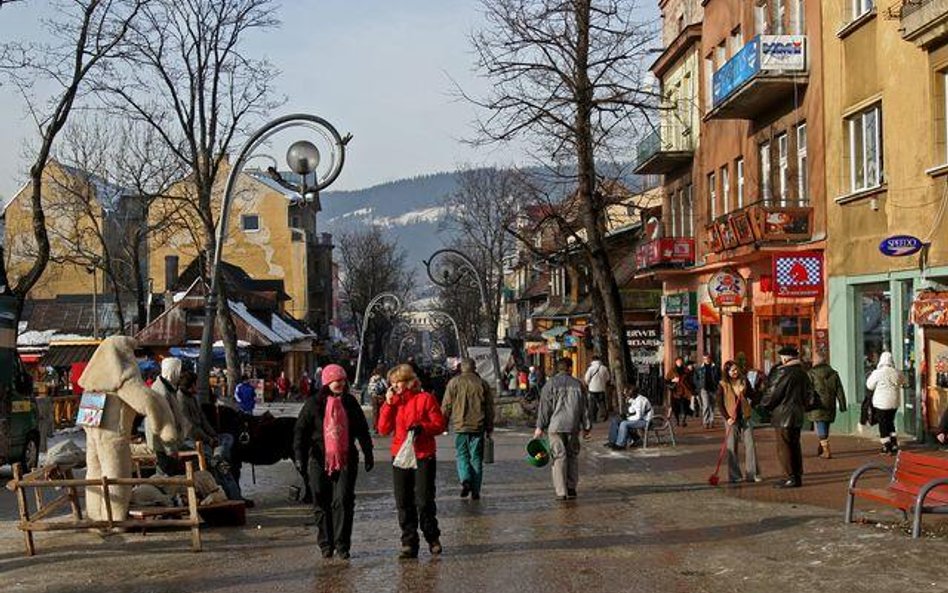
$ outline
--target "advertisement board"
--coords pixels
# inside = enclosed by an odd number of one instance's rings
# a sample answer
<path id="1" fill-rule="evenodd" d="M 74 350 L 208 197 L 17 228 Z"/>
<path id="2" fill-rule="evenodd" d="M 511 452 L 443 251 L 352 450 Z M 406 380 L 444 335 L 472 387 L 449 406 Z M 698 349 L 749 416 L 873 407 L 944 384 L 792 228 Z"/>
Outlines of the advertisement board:
<path id="1" fill-rule="evenodd" d="M 801 297 L 813 297 L 822 295 L 824 285 L 823 274 L 823 254 L 819 252 L 801 252 L 797 253 L 775 254 L 773 260 L 774 293 L 778 296 Z"/>
<path id="2" fill-rule="evenodd" d="M 639 365 L 656 364 L 661 362 L 662 334 L 661 322 L 643 322 L 625 326 L 625 337 L 629 348 L 630 358 L 633 365 Z"/>
<path id="3" fill-rule="evenodd" d="M 760 69 L 759 49 L 760 36 L 754 38 L 741 48 L 735 55 L 713 74 L 712 81 L 712 105 L 716 106 L 747 81 L 751 79 Z"/>
<path id="4" fill-rule="evenodd" d="M 712 275 L 708 282 L 708 294 L 713 305 L 718 308 L 729 307 L 742 307 L 746 296 L 747 284 L 745 279 L 737 272 L 729 268 L 724 268 Z"/>
<path id="5" fill-rule="evenodd" d="M 806 35 L 761 35 L 760 40 L 760 71 L 806 71 Z"/>

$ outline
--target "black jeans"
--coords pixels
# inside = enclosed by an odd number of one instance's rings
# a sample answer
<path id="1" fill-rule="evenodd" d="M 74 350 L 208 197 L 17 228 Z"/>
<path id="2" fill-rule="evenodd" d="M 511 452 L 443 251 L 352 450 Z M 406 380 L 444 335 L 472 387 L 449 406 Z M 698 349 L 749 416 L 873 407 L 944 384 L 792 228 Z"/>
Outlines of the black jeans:
<path id="1" fill-rule="evenodd" d="M 402 532 L 401 544 L 417 550 L 419 546 L 418 528 L 420 527 L 426 541 L 430 543 L 440 538 L 440 532 L 437 519 L 436 492 L 436 458 L 417 460 L 417 469 L 404 469 L 393 467 L 393 476 L 394 494 L 398 515 L 399 524 Z"/>
<path id="2" fill-rule="evenodd" d="M 320 464 L 311 461 L 308 465 L 309 481 L 313 494 L 313 510 L 318 532 L 317 541 L 321 550 L 334 550 L 338 552 L 349 552 L 354 518 L 355 494 L 355 485 L 358 472 L 359 456 L 350 450 L 350 458 L 348 464 L 339 472 L 329 476 Z"/>
<path id="3" fill-rule="evenodd" d="M 896 409 L 887 410 L 876 408 L 875 413 L 878 420 L 880 439 L 889 439 L 892 435 L 896 434 L 895 423 Z"/>
<path id="4" fill-rule="evenodd" d="M 604 392 L 594 392 L 590 391 L 588 395 L 587 407 L 590 422 L 597 422 L 606 420 L 608 412 L 607 410 L 606 393 Z M 600 416 L 602 417 L 600 421 Z"/>
<path id="5" fill-rule="evenodd" d="M 801 443 L 801 428 L 776 428 L 776 445 L 778 460 L 786 478 L 801 481 L 803 472 L 803 459 Z"/>

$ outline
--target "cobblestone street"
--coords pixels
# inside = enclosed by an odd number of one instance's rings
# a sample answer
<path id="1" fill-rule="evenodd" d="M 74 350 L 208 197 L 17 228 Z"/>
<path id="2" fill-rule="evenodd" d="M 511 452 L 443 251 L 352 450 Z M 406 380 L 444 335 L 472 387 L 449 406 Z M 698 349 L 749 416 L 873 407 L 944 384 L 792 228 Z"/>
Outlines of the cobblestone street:
<path id="1" fill-rule="evenodd" d="M 306 508 L 286 502 L 287 486 L 295 480 L 290 463 L 257 468 L 257 485 L 249 484 L 250 472 L 245 473 L 245 491 L 258 502 L 248 515 L 248 527 L 204 530 L 204 553 L 189 553 L 186 533 L 123 534 L 104 538 L 88 533 L 37 536 L 38 557 L 24 558 L 21 537 L 14 524 L 15 506 L 10 492 L 3 493 L 0 530 L 0 566 L 5 592 L 133 591 L 137 592 L 296 591 L 451 591 L 716 591 L 779 592 L 811 591 L 817 581 L 821 591 L 943 591 L 943 568 L 930 560 L 948 555 L 948 542 L 942 534 L 914 541 L 895 525 L 896 516 L 884 511 L 871 515 L 887 521 L 882 525 L 842 525 L 841 512 L 846 477 L 852 467 L 874 456 L 873 442 L 852 437 L 836 439 L 837 459 L 829 462 L 813 460 L 809 439 L 805 487 L 789 493 L 772 490 L 769 483 L 713 489 L 707 485 L 721 432 L 688 428 L 677 447 L 657 447 L 647 451 L 611 452 L 601 447 L 602 425 L 583 451 L 579 499 L 569 503 L 554 502 L 548 471 L 529 468 L 521 454 L 526 432 L 506 431 L 497 434 L 497 463 L 488 469 L 483 500 L 478 503 L 459 500 L 448 437 L 440 439 L 439 508 L 445 554 L 434 560 L 423 551 L 419 561 L 395 560 L 398 538 L 387 463 L 360 477 L 352 560 L 319 560 Z M 760 430 L 760 456 L 766 477 L 775 476 L 768 430 Z M 377 446 L 381 452 L 387 443 L 379 438 Z M 925 520 L 938 531 L 937 520 Z"/>

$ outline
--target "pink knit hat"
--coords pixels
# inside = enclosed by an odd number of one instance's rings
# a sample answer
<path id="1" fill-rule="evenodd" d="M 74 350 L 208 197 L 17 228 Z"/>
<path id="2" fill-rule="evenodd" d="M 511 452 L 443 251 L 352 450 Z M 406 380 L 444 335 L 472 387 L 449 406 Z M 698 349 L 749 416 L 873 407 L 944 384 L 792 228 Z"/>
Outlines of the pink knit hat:
<path id="1" fill-rule="evenodd" d="M 331 383 L 337 381 L 347 381 L 347 375 L 344 368 L 337 364 L 329 364 L 323 368 L 321 376 L 321 384 L 327 386 Z"/>

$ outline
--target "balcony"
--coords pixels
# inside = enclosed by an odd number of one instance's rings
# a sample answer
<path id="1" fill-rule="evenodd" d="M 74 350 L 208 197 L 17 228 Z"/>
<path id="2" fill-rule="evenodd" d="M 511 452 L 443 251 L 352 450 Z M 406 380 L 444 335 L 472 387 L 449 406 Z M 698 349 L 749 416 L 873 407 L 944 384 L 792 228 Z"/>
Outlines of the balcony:
<path id="1" fill-rule="evenodd" d="M 691 129 L 686 126 L 680 125 L 663 125 L 639 143 L 637 150 L 636 166 L 634 172 L 638 174 L 663 174 L 668 173 L 691 163 L 694 155 L 694 142 Z"/>
<path id="2" fill-rule="evenodd" d="M 808 83 L 807 37 L 803 35 L 758 35 L 713 74 L 712 107 L 705 119 L 755 119 L 769 110 L 776 104 L 793 96 L 795 89 Z"/>
<path id="3" fill-rule="evenodd" d="M 948 0 L 903 0 L 900 12 L 902 38 L 923 48 L 927 48 L 948 38 Z"/>
<path id="4" fill-rule="evenodd" d="M 717 253 L 746 245 L 774 243 L 791 243 L 809 240 L 812 236 L 813 208 L 808 206 L 781 206 L 759 202 L 719 217 L 706 227 L 709 248 L 713 252 Z"/>
<path id="5" fill-rule="evenodd" d="M 639 270 L 662 267 L 682 267 L 693 266 L 695 262 L 695 240 L 691 237 L 666 237 L 653 240 L 640 245 L 636 248 L 636 265 Z"/>

